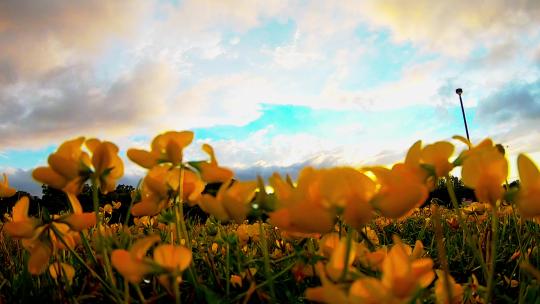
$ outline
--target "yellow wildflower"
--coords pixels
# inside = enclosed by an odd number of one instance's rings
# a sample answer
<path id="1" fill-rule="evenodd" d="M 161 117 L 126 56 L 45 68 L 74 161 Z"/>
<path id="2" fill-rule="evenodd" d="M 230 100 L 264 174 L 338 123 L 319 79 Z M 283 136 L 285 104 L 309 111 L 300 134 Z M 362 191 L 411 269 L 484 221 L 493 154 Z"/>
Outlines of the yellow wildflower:
<path id="1" fill-rule="evenodd" d="M 234 174 L 232 171 L 226 168 L 218 166 L 218 163 L 215 156 L 214 150 L 211 146 L 207 144 L 203 144 L 202 148 L 210 157 L 210 162 L 204 162 L 200 164 L 201 172 L 201 177 L 205 182 L 209 183 L 213 183 L 220 182 L 222 183 L 233 178 Z"/>
<path id="2" fill-rule="evenodd" d="M 159 282 L 165 287 L 170 290 L 172 289 L 174 282 L 181 282 L 181 273 L 192 263 L 192 251 L 183 246 L 177 246 L 169 244 L 162 244 L 155 249 L 153 255 L 154 262 L 168 272 L 167 274 L 161 274 L 158 278 Z"/>
<path id="3" fill-rule="evenodd" d="M 36 226 L 38 223 L 36 219 L 28 217 L 29 201 L 28 197 L 24 196 L 16 202 L 12 210 L 12 220 L 4 224 L 4 228 L 9 235 L 15 238 L 30 238 L 34 235 Z"/>
<path id="4" fill-rule="evenodd" d="M 209 194 L 203 194 L 199 203 L 202 210 L 212 215 L 221 221 L 233 220 L 237 223 L 242 223 L 246 217 L 251 208 L 250 203 L 255 194 L 257 187 L 257 183 L 253 181 L 235 181 L 229 180 L 221 185 L 215 197 Z"/>
<path id="5" fill-rule="evenodd" d="M 490 139 L 486 139 L 478 145 L 462 153 L 463 160 L 461 176 L 464 184 L 469 187 L 474 189 L 476 196 L 480 202 L 485 202 L 494 205 L 498 200 L 502 199 L 504 192 L 502 185 L 506 180 L 508 175 L 508 164 L 506 158 L 493 143 Z"/>
<path id="6" fill-rule="evenodd" d="M 151 271 L 152 269 L 149 263 L 144 259 L 147 251 L 153 245 L 161 239 L 158 235 L 152 235 L 138 240 L 135 242 L 129 251 L 122 249 L 113 250 L 111 254 L 111 263 L 119 273 L 132 283 L 137 284 L 141 281 L 143 276 Z"/>
<path id="7" fill-rule="evenodd" d="M 150 169 L 143 181 L 141 191 L 141 201 L 135 204 L 131 211 L 134 216 L 152 216 L 157 214 L 170 203 L 172 197 L 170 191 L 178 193 L 179 187 L 181 170 L 183 170 L 183 200 L 189 204 L 194 204 L 199 198 L 201 193 L 204 189 L 204 184 L 195 173 L 189 170 L 174 167 L 170 164 L 165 164 L 160 166 L 155 166 Z"/>
<path id="8" fill-rule="evenodd" d="M 408 246 L 402 243 L 399 239 L 395 238 L 396 242 L 389 252 L 382 265 L 383 275 L 381 281 L 383 286 L 391 293 L 394 298 L 404 301 L 409 301 L 418 287 L 425 288 L 433 281 L 435 275 L 433 271 L 433 261 L 429 258 L 415 258 L 414 251 Z"/>
<path id="9" fill-rule="evenodd" d="M 450 276 L 448 276 L 449 280 L 450 290 L 451 288 L 452 299 L 449 299 L 449 296 L 447 292 L 446 283 L 446 276 L 444 271 L 440 270 L 436 270 L 437 275 L 438 279 L 435 283 L 435 288 L 436 304 L 457 304 L 462 303 L 463 297 L 463 287 L 459 284 L 456 283 L 454 279 Z"/>
<path id="10" fill-rule="evenodd" d="M 49 272 L 51 276 L 54 280 L 57 280 L 60 275 L 64 276 L 67 281 L 67 282 L 71 284 L 75 275 L 75 269 L 70 265 L 69 264 L 56 262 L 56 263 L 51 264 L 49 267 Z"/>
<path id="11" fill-rule="evenodd" d="M 369 202 L 375 193 L 376 185 L 372 180 L 362 173 L 352 168 L 346 167 L 339 167 L 335 168 L 319 170 L 320 178 L 320 193 L 322 197 L 323 203 L 330 207 L 337 208 L 338 215 L 343 208 L 343 219 L 350 225 L 357 229 L 359 229 L 371 219 L 373 215 L 373 209 Z"/>
<path id="12" fill-rule="evenodd" d="M 517 203 L 520 213 L 525 217 L 530 218 L 540 216 L 540 173 L 537 167 L 532 160 L 523 154 L 518 155 L 518 167 L 520 178 L 520 187 L 517 199 Z"/>
<path id="13" fill-rule="evenodd" d="M 0 182 L 0 197 L 9 197 L 13 196 L 16 192 L 17 191 L 13 188 L 9 187 L 9 184 L 7 175 L 4 172 L 3 176 L 3 180 L 4 181 Z"/>
<path id="14" fill-rule="evenodd" d="M 454 146 L 450 143 L 445 141 L 440 141 L 426 146 L 422 149 L 421 156 L 423 162 L 433 166 L 437 177 L 443 177 L 447 175 L 453 169 L 453 165 L 448 161 L 449 157 L 453 154 L 454 150 Z"/>
<path id="15" fill-rule="evenodd" d="M 326 277 L 323 264 L 320 262 L 318 262 L 315 267 L 320 279 L 323 286 L 311 288 L 307 288 L 305 294 L 307 300 L 318 302 L 332 304 L 345 304 L 349 303 L 347 295 L 343 289 L 339 285 L 335 284 L 330 280 Z"/>
<path id="16" fill-rule="evenodd" d="M 230 282 L 233 287 L 236 287 L 241 288 L 243 284 L 242 283 L 242 277 L 238 276 L 240 275 L 236 275 L 232 274 L 230 278 Z"/>
<path id="17" fill-rule="evenodd" d="M 275 190 L 275 194 L 277 198 L 278 208 L 276 211 L 269 213 L 271 223 L 279 228 L 289 232 L 312 233 L 326 233 L 333 229 L 337 214 L 326 206 L 320 191 L 320 175 L 314 168 L 306 167 L 300 172 L 296 188 L 283 181 L 280 175 L 276 173 L 270 178 L 270 183 Z"/>
<path id="18" fill-rule="evenodd" d="M 106 194 L 107 193 L 115 190 L 116 185 L 116 181 L 122 177 L 124 172 L 124 166 L 122 161 L 118 154 L 118 147 L 113 143 L 106 141 L 102 142 L 99 140 L 94 138 L 86 141 L 85 144 L 92 154 L 93 174 L 102 193 Z"/>
<path id="19" fill-rule="evenodd" d="M 427 172 L 420 167 L 421 142 L 417 141 L 409 150 L 404 163 L 400 163 L 393 166 L 391 170 L 383 167 L 368 168 L 376 177 L 380 184 L 380 188 L 377 194 L 372 198 L 372 204 L 386 217 L 392 218 L 396 219 L 405 216 L 415 208 L 423 204 L 428 197 L 429 193 L 429 189 L 426 182 L 428 177 Z"/>
<path id="20" fill-rule="evenodd" d="M 194 136 L 194 133 L 190 131 L 169 131 L 159 135 L 154 138 L 151 145 L 151 151 L 149 151 L 138 149 L 128 149 L 127 154 L 128 158 L 142 167 L 149 169 L 161 163 L 168 162 L 172 163 L 174 165 L 178 165 L 182 162 L 183 154 L 183 149 L 189 145 L 192 141 Z"/>
<path id="21" fill-rule="evenodd" d="M 62 190 L 66 192 L 78 193 L 84 181 L 83 175 L 87 175 L 91 164 L 89 155 L 80 148 L 84 142 L 84 136 L 64 142 L 60 145 L 56 152 L 51 154 L 48 159 L 49 167 L 39 167 L 32 171 L 33 178 L 42 183 L 47 184 L 54 188 Z"/>
<path id="22" fill-rule="evenodd" d="M 34 179 L 42 183 L 50 185 L 51 187 L 75 194 L 79 193 L 82 185 L 89 178 L 93 176 L 102 193 L 107 193 L 114 190 L 116 185 L 116 181 L 123 175 L 123 162 L 117 154 L 118 150 L 117 146 L 110 142 L 102 142 L 96 139 L 90 139 L 86 141 L 84 137 L 80 137 L 75 139 L 67 141 L 60 145 L 56 152 L 51 154 L 48 159 L 49 167 L 39 167 L 34 170 L 32 174 Z M 83 142 L 92 154 L 92 158 L 86 151 L 82 150 Z"/>
<path id="23" fill-rule="evenodd" d="M 347 254 L 347 243 L 346 238 L 342 238 L 339 242 L 337 246 L 333 251 L 327 264 L 326 265 L 326 272 L 329 278 L 335 281 L 339 280 L 345 270 L 345 266 L 347 269 L 347 273 L 350 275 L 353 268 L 352 265 L 355 259 L 356 253 L 356 243 L 352 241 L 348 255 L 348 260 L 346 260 Z"/>
<path id="24" fill-rule="evenodd" d="M 392 301 L 391 294 L 387 291 L 385 287 L 379 279 L 367 277 L 360 279 L 356 280 L 351 286 L 349 292 L 349 303 L 375 304 L 384 303 L 400 303 L 397 301 Z"/>
<path id="25" fill-rule="evenodd" d="M 90 228 L 96 224 L 96 216 L 95 212 L 84 212 L 81 205 L 79 201 L 75 195 L 71 193 L 67 193 L 68 198 L 73 210 L 73 213 L 63 217 L 59 218 L 59 222 L 66 223 L 72 230 L 79 231 Z"/>
<path id="26" fill-rule="evenodd" d="M 25 247 L 29 250 L 30 256 L 27 267 L 29 272 L 34 275 L 38 275 L 44 272 L 47 268 L 48 263 L 50 258 L 52 254 L 52 247 L 50 243 L 37 239 L 27 243 Z"/>
<path id="27" fill-rule="evenodd" d="M 192 252 L 187 248 L 183 246 L 176 246 L 169 244 L 161 244 L 154 250 L 153 255 L 154 260 L 157 264 L 171 273 L 176 272 L 181 272 L 185 270 L 191 263 L 192 259 Z"/>

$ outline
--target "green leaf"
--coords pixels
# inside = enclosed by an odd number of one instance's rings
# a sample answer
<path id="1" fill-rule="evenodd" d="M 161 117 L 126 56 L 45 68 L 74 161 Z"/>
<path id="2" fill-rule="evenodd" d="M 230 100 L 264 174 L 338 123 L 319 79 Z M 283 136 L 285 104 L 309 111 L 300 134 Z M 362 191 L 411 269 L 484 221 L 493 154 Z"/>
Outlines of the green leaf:
<path id="1" fill-rule="evenodd" d="M 189 161 L 188 164 L 190 166 L 197 170 L 199 172 L 201 172 L 201 164 L 203 163 L 207 163 L 207 161 Z"/>

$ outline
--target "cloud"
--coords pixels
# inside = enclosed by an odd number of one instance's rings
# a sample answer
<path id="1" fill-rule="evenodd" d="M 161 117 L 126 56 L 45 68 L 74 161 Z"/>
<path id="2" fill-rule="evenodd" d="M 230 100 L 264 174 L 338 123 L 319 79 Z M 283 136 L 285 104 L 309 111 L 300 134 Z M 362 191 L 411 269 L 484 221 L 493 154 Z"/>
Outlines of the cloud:
<path id="1" fill-rule="evenodd" d="M 10 187 L 12 187 L 19 191 L 24 191 L 36 196 L 41 196 L 42 191 L 41 184 L 40 184 L 33 180 L 32 175 L 32 170 L 25 170 L 13 168 L 5 168 L 2 173 L 6 173 L 9 181 Z"/>
<path id="2" fill-rule="evenodd" d="M 483 129 L 484 137 L 488 136 L 501 143 L 507 148 L 507 152 L 512 160 L 520 153 L 524 153 L 540 155 L 540 130 L 537 129 L 540 122 L 540 79 L 537 80 L 530 82 L 524 82 L 514 81 L 507 84 L 494 92 L 494 93 L 479 101 L 477 112 L 479 123 L 485 126 Z M 515 170 L 515 166 L 513 169 L 513 176 L 517 176 Z M 511 167 L 516 163 L 514 162 Z"/>
<path id="3" fill-rule="evenodd" d="M 21 169 L 9 168 L 5 168 L 1 171 L 7 174 L 9 181 L 10 187 L 12 187 L 19 191 L 24 191 L 29 193 L 32 195 L 41 197 L 42 193 L 41 183 L 35 181 L 32 177 L 32 173 L 33 169 L 25 170 Z M 118 184 L 130 185 L 135 187 L 138 183 L 141 178 L 144 177 L 144 174 L 126 174 L 118 181 L 117 185 Z"/>
<path id="4" fill-rule="evenodd" d="M 478 109 L 478 114 L 479 118 L 485 121 L 489 121 L 501 124 L 514 123 L 521 123 L 526 120 L 540 120 L 540 79 L 535 82 L 527 83 L 512 82 L 486 98 L 480 102 Z"/>
<path id="5" fill-rule="evenodd" d="M 300 38 L 300 32 L 296 31 L 293 41 L 289 44 L 278 46 L 272 50 L 263 49 L 261 53 L 270 55 L 273 59 L 274 63 L 278 66 L 287 70 L 302 67 L 306 67 L 306 65 L 312 64 L 317 61 L 322 59 L 322 55 L 315 51 L 303 50 L 299 48 L 298 42 Z"/>
<path id="6" fill-rule="evenodd" d="M 140 64 L 131 71 L 108 86 L 100 85 L 94 76 L 94 71 L 88 66 L 80 65 L 57 69 L 42 77 L 39 81 L 9 86 L 0 91 L 0 144 L 3 148 L 34 147 L 60 141 L 68 137 L 84 134 L 97 136 L 104 135 L 108 137 L 134 131 L 150 119 L 164 113 L 169 96 L 175 87 L 175 75 L 166 64 L 150 62 Z M 19 134 L 26 134 L 22 138 Z"/>
<path id="7" fill-rule="evenodd" d="M 238 168 L 232 168 L 235 173 L 235 178 L 242 180 L 255 180 L 260 175 L 265 181 L 274 173 L 280 173 L 283 177 L 286 175 L 290 175 L 293 180 L 297 179 L 299 173 L 304 167 L 327 168 L 344 164 L 340 164 L 338 159 L 331 155 L 319 155 L 319 156 L 300 162 L 284 166 L 273 165 L 271 166 L 253 166 Z"/>
<path id="8" fill-rule="evenodd" d="M 127 2 L 117 1 L 80 1 L 58 0 L 44 2 L 40 1 L 20 0 L 9 0 L 0 2 L 0 70 L 0 83 L 11 83 L 41 75 L 51 70 L 78 62 L 82 58 L 92 56 L 112 37 L 120 37 L 132 33 L 144 11 L 148 8 L 149 2 L 141 1 L 131 1 Z"/>
<path id="9" fill-rule="evenodd" d="M 538 35 L 537 29 L 540 23 L 540 2 L 531 0 L 509 2 L 504 0 L 487 1 L 472 1 L 466 0 L 443 2 L 426 0 L 412 1 L 388 0 L 384 1 L 369 1 L 365 7 L 363 16 L 373 25 L 388 28 L 391 32 L 396 41 L 411 41 L 423 47 L 426 51 L 437 52 L 458 57 L 466 57 L 479 45 L 489 47 L 511 40 L 515 37 L 530 34 Z"/>
<path id="10" fill-rule="evenodd" d="M 187 89 L 179 91 L 170 107 L 174 108 L 183 119 L 178 123 L 178 117 L 173 116 L 169 117 L 164 117 L 162 121 L 163 126 L 183 124 L 182 126 L 191 128 L 218 125 L 242 125 L 252 121 L 258 118 L 260 114 L 260 104 L 267 102 L 267 100 L 272 100 L 278 90 L 274 86 L 271 81 L 261 76 L 254 75 L 250 73 L 239 73 L 237 74 L 209 77 L 196 83 Z"/>
<path id="11" fill-rule="evenodd" d="M 412 105 L 425 104 L 433 104 L 433 97 L 438 94 L 437 89 L 442 81 L 433 75 L 442 68 L 442 62 L 434 60 L 421 63 L 410 64 L 404 68 L 400 79 L 362 90 L 346 90 L 341 88 L 333 82 L 328 82 L 322 89 L 320 100 L 327 104 L 337 105 L 345 108 L 377 110 L 404 108 Z"/>
<path id="12" fill-rule="evenodd" d="M 168 18 L 172 24 L 178 25 L 180 24 L 190 31 L 201 31 L 226 27 L 241 32 L 257 26 L 269 18 L 277 16 L 287 9 L 288 5 L 287 1 L 281 0 L 261 0 L 251 1 L 233 0 L 229 1 L 195 0 L 182 1 L 179 5 L 166 5 L 163 7 L 169 15 Z"/>

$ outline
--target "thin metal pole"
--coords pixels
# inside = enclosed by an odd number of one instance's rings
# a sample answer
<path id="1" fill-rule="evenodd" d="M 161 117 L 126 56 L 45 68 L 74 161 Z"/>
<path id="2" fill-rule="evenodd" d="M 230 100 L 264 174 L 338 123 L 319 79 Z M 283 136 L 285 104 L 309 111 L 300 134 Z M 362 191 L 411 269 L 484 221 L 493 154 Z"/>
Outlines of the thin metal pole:
<path id="1" fill-rule="evenodd" d="M 456 94 L 460 95 L 459 96 L 461 107 L 464 123 L 466 132 L 467 140 L 471 141 L 470 140 L 469 133 L 464 108 L 461 95 L 462 95 L 463 90 L 461 88 L 457 88 L 459 89 L 456 89 Z"/>

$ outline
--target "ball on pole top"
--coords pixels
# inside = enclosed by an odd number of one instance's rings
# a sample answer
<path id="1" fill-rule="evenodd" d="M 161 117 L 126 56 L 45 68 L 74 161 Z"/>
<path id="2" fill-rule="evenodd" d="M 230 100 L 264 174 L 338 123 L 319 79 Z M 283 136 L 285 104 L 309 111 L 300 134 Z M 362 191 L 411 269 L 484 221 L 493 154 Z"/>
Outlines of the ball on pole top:
<path id="1" fill-rule="evenodd" d="M 456 94 L 461 95 L 463 92 L 464 91 L 460 88 L 459 88 L 457 89 L 456 90 Z"/>

